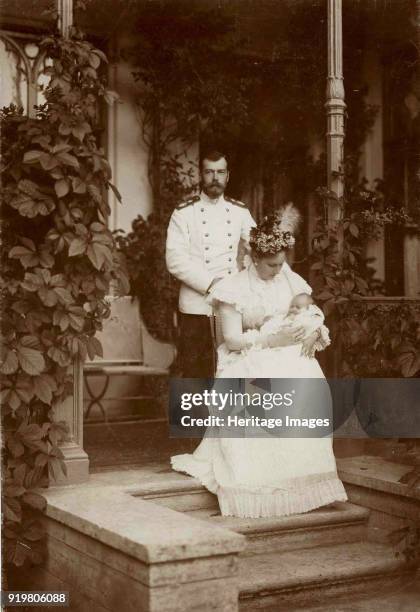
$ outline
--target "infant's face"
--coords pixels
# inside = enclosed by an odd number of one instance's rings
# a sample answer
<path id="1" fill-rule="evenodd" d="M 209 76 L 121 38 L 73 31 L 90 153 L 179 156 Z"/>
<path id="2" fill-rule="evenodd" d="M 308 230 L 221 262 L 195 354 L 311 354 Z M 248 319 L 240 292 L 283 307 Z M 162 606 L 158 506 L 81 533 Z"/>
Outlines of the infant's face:
<path id="1" fill-rule="evenodd" d="M 295 315 L 302 311 L 307 309 L 312 303 L 310 296 L 303 294 L 295 296 L 291 302 L 289 309 L 289 314 Z"/>

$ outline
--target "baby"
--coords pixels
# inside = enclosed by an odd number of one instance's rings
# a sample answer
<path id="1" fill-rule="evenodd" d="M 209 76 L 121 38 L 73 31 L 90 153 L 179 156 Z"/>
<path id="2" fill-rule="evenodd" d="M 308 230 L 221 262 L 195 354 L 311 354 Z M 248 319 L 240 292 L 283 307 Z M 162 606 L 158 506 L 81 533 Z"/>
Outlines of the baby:
<path id="1" fill-rule="evenodd" d="M 330 344 L 328 330 L 324 325 L 324 316 L 322 310 L 314 304 L 312 297 L 309 294 L 301 293 L 294 296 L 289 306 L 289 309 L 286 315 L 277 315 L 270 318 L 264 323 L 260 329 L 261 334 L 275 334 L 285 328 L 302 326 L 305 330 L 305 338 L 302 343 L 302 352 L 308 356 L 313 356 L 316 351 Z M 317 337 L 314 341 L 311 336 L 313 332 L 317 332 Z"/>

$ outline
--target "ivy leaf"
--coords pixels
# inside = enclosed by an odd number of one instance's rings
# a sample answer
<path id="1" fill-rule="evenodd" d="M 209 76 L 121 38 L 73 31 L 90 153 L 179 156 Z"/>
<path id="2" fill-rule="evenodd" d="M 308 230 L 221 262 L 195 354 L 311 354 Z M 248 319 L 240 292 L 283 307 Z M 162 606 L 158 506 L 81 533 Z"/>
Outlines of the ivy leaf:
<path id="1" fill-rule="evenodd" d="M 103 264 L 107 261 L 112 264 L 112 253 L 108 247 L 100 243 L 94 242 L 89 245 L 87 251 L 88 257 L 96 269 L 100 270 Z"/>
<path id="2" fill-rule="evenodd" d="M 26 492 L 23 497 L 23 501 L 30 506 L 38 510 L 44 511 L 46 507 L 46 502 L 45 498 L 40 495 L 36 493 L 30 492 Z"/>
<path id="3" fill-rule="evenodd" d="M 10 375 L 17 371 L 19 365 L 18 358 L 15 351 L 9 350 L 7 353 L 6 357 L 3 362 L 0 369 L 1 373 L 5 375 Z"/>
<path id="4" fill-rule="evenodd" d="M 38 294 L 40 298 L 44 305 L 48 306 L 52 306 L 51 307 L 56 305 L 58 300 L 58 296 L 54 290 L 48 287 L 42 287 L 38 290 Z"/>
<path id="5" fill-rule="evenodd" d="M 37 291 L 42 285 L 42 280 L 37 274 L 31 273 L 25 273 L 24 279 L 21 283 L 21 287 L 26 290 L 32 292 Z"/>
<path id="6" fill-rule="evenodd" d="M 97 54 L 96 54 L 92 52 L 89 55 L 89 62 L 90 66 L 96 70 L 99 68 L 101 61 Z"/>
<path id="7" fill-rule="evenodd" d="M 66 179 L 63 178 L 56 181 L 54 187 L 58 198 L 62 198 L 66 196 L 68 194 L 69 190 L 69 185 Z"/>
<path id="8" fill-rule="evenodd" d="M 28 404 L 31 400 L 33 396 L 32 378 L 27 375 L 18 371 L 16 379 L 12 381 L 9 378 L 4 384 L 0 394 L 1 399 L 4 403 L 9 405 L 14 412 L 20 407 L 21 402 Z"/>
<path id="9" fill-rule="evenodd" d="M 54 447 L 60 442 L 65 439 L 69 431 L 69 427 L 66 422 L 60 421 L 62 422 L 55 422 L 51 423 L 51 426 L 48 433 L 49 440 Z"/>
<path id="10" fill-rule="evenodd" d="M 93 336 L 88 339 L 87 346 L 87 350 L 89 357 L 90 361 L 94 359 L 96 355 L 100 357 L 103 357 L 103 349 L 102 345 L 98 339 Z"/>
<path id="11" fill-rule="evenodd" d="M 39 262 L 39 258 L 37 254 L 35 249 L 31 250 L 24 246 L 16 246 L 11 249 L 9 253 L 9 258 L 14 259 L 19 259 L 21 263 L 24 268 L 32 267 L 36 266 Z"/>
<path id="12" fill-rule="evenodd" d="M 116 92 L 111 90 L 107 90 L 104 95 L 105 102 L 109 105 L 112 106 L 115 102 L 119 101 L 120 97 Z"/>
<path id="13" fill-rule="evenodd" d="M 69 353 L 57 347 L 50 347 L 48 350 L 48 356 L 62 367 L 68 366 L 71 362 L 71 357 Z"/>
<path id="14" fill-rule="evenodd" d="M 63 122 L 63 123 L 60 124 L 59 129 L 59 133 L 62 135 L 66 136 L 70 134 L 72 130 L 71 126 L 70 125 Z"/>
<path id="15" fill-rule="evenodd" d="M 323 309 L 325 316 L 329 315 L 330 314 L 334 311 L 335 307 L 335 301 L 334 299 L 330 299 L 323 303 Z"/>
<path id="16" fill-rule="evenodd" d="M 79 170 L 80 168 L 78 159 L 74 156 L 66 152 L 62 152 L 57 155 L 57 158 L 61 161 L 66 165 L 70 166 L 76 170 Z"/>
<path id="17" fill-rule="evenodd" d="M 414 377 L 420 369 L 420 355 L 416 354 L 418 353 L 414 351 L 412 352 L 404 352 L 398 356 L 398 361 L 400 365 L 403 376 L 407 378 Z"/>
<path id="18" fill-rule="evenodd" d="M 23 337 L 17 347 L 17 354 L 20 365 L 25 372 L 31 376 L 35 376 L 41 373 L 45 367 L 45 360 L 40 351 L 32 348 L 28 345 L 28 340 L 24 340 L 31 337 Z"/>
<path id="19" fill-rule="evenodd" d="M 61 302 L 65 304 L 69 304 L 73 302 L 73 299 L 71 294 L 68 290 L 61 287 L 56 287 L 55 290 L 56 295 L 58 296 Z"/>
<path id="20" fill-rule="evenodd" d="M 71 327 L 77 331 L 81 332 L 83 329 L 85 321 L 84 314 L 82 310 L 83 315 L 77 312 L 70 312 L 69 310 L 68 317 Z"/>
<path id="21" fill-rule="evenodd" d="M 37 467 L 44 467 L 48 462 L 48 454 L 44 453 L 40 453 L 36 456 L 34 464 Z"/>
<path id="22" fill-rule="evenodd" d="M 60 143 L 54 146 L 52 150 L 53 155 L 54 154 L 63 152 L 67 152 L 71 150 L 73 146 L 65 142 L 64 143 Z"/>
<path id="23" fill-rule="evenodd" d="M 10 205 L 17 210 L 18 210 L 21 215 L 30 218 L 32 218 L 38 215 L 47 216 L 55 207 L 55 203 L 51 198 L 47 197 L 37 200 L 33 199 L 30 195 L 24 193 L 20 193 L 11 200 Z"/>
<path id="24" fill-rule="evenodd" d="M 30 541 L 32 542 L 41 540 L 44 536 L 45 535 L 45 531 L 40 527 L 42 526 L 35 524 L 33 524 L 30 526 L 25 530 L 23 535 L 25 539 Z"/>
<path id="25" fill-rule="evenodd" d="M 69 257 L 80 255 L 86 252 L 88 245 L 87 241 L 81 238 L 75 238 L 71 243 L 69 249 Z"/>
<path id="26" fill-rule="evenodd" d="M 10 484 L 12 485 L 6 485 L 4 488 L 4 494 L 8 497 L 19 497 L 23 495 L 26 491 L 26 488 L 20 485 L 14 484 Z"/>
<path id="27" fill-rule="evenodd" d="M 92 197 L 95 202 L 99 204 L 102 203 L 102 197 L 100 191 L 96 185 L 94 184 L 89 184 L 87 188 L 89 193 Z"/>
<path id="28" fill-rule="evenodd" d="M 65 465 L 63 461 L 56 457 L 52 456 L 50 456 L 48 463 L 48 467 L 49 473 L 53 480 L 56 480 L 59 471 L 64 472 L 62 473 L 66 474 Z"/>
<path id="29" fill-rule="evenodd" d="M 17 439 L 15 435 L 12 435 L 7 441 L 7 446 L 12 455 L 17 458 L 23 455 L 24 453 L 24 447 L 21 441 Z"/>
<path id="30" fill-rule="evenodd" d="M 16 527 L 9 524 L 8 526 L 5 526 L 3 531 L 4 535 L 7 539 L 12 539 L 16 540 L 17 536 L 17 533 L 13 527 Z"/>
<path id="31" fill-rule="evenodd" d="M 59 326 L 62 332 L 63 332 L 68 328 L 69 324 L 69 319 L 68 315 L 64 312 L 59 310 L 54 311 L 53 320 L 53 324 Z"/>
<path id="32" fill-rule="evenodd" d="M 22 567 L 26 559 L 29 555 L 30 551 L 22 542 L 18 541 L 17 541 L 15 545 L 15 548 L 13 558 L 13 564 L 17 567 Z"/>
<path id="33" fill-rule="evenodd" d="M 311 270 L 321 270 L 323 267 L 323 263 L 319 261 L 311 265 Z"/>
<path id="34" fill-rule="evenodd" d="M 4 497 L 3 510 L 5 519 L 14 522 L 20 523 L 22 518 L 22 510 L 20 502 L 13 498 Z"/>
<path id="35" fill-rule="evenodd" d="M 368 291 L 369 288 L 367 283 L 364 279 L 360 277 L 356 277 L 355 281 L 356 283 L 357 288 L 361 291 Z"/>
<path id="36" fill-rule="evenodd" d="M 49 171 L 53 169 L 60 164 L 57 158 L 47 153 L 42 153 L 40 157 L 40 163 L 41 165 L 44 170 Z"/>
<path id="37" fill-rule="evenodd" d="M 357 238 L 359 235 L 359 229 L 357 225 L 353 223 L 350 223 L 349 228 L 350 233 L 355 237 Z"/>
<path id="38" fill-rule="evenodd" d="M 14 469 L 13 476 L 15 482 L 20 485 L 23 485 L 26 472 L 27 468 L 25 463 L 21 463 L 19 466 Z"/>
<path id="39" fill-rule="evenodd" d="M 97 222 L 93 222 L 90 226 L 90 230 L 93 232 L 105 232 L 107 229 L 105 225 L 101 223 Z"/>
<path id="40" fill-rule="evenodd" d="M 73 192 L 78 194 L 82 194 L 86 193 L 86 183 L 79 177 L 75 177 L 73 178 L 72 179 L 72 186 Z"/>
<path id="41" fill-rule="evenodd" d="M 328 300 L 335 297 L 334 296 L 330 291 L 325 290 L 315 296 L 319 299 L 322 300 Z"/>
<path id="42" fill-rule="evenodd" d="M 93 53 L 99 56 L 99 57 L 104 63 L 108 63 L 108 61 L 107 57 L 104 52 L 103 52 L 99 49 L 96 48 L 92 50 L 92 54 Z"/>
<path id="43" fill-rule="evenodd" d="M 28 424 L 23 423 L 18 427 L 17 433 L 21 439 L 24 444 L 31 443 L 35 441 L 41 440 L 43 436 L 43 432 L 41 427 L 35 423 Z"/>
<path id="44" fill-rule="evenodd" d="M 350 292 L 354 290 L 355 285 L 354 281 L 350 279 L 346 279 L 344 283 L 344 289 L 346 293 L 352 293 Z"/>
<path id="45" fill-rule="evenodd" d="M 44 486 L 48 486 L 48 479 L 44 475 L 44 468 L 37 467 L 30 470 L 25 478 L 24 485 L 27 489 L 31 488 L 32 489 L 38 487 Z"/>
<path id="46" fill-rule="evenodd" d="M 34 380 L 34 392 L 37 397 L 42 401 L 48 404 L 51 404 L 53 393 L 56 389 L 56 384 L 54 380 L 48 375 L 37 376 Z"/>
<path id="47" fill-rule="evenodd" d="M 23 162 L 27 164 L 31 164 L 36 163 L 40 160 L 40 156 L 42 155 L 42 151 L 38 150 L 29 150 L 31 151 L 27 151 L 24 155 Z"/>
<path id="48" fill-rule="evenodd" d="M 328 276 L 326 276 L 325 279 L 327 284 L 330 289 L 337 289 L 339 285 L 338 285 L 337 281 L 332 278 Z"/>
<path id="49" fill-rule="evenodd" d="M 77 125 L 72 128 L 72 132 L 73 136 L 79 140 L 81 143 L 87 134 L 91 132 L 91 129 L 88 123 L 84 122 Z"/>
<path id="50" fill-rule="evenodd" d="M 49 268 L 50 268 L 54 265 L 55 261 L 54 257 L 52 255 L 49 251 L 48 246 L 42 246 L 39 253 L 39 264 L 44 267 Z"/>

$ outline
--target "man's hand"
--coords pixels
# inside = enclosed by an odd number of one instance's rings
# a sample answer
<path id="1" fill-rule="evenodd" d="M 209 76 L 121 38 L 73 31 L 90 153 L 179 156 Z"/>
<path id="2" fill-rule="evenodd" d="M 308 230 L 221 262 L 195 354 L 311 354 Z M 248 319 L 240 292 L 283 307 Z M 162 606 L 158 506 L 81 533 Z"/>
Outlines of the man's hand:
<path id="1" fill-rule="evenodd" d="M 224 278 L 222 277 L 217 277 L 215 278 L 214 278 L 208 288 L 206 293 L 208 294 L 215 285 L 218 282 Z"/>
<path id="2" fill-rule="evenodd" d="M 318 341 L 318 336 L 317 332 L 313 332 L 313 333 L 304 340 L 303 339 L 301 354 L 306 357 L 311 358 L 313 358 L 315 354 L 315 346 L 317 339 Z"/>

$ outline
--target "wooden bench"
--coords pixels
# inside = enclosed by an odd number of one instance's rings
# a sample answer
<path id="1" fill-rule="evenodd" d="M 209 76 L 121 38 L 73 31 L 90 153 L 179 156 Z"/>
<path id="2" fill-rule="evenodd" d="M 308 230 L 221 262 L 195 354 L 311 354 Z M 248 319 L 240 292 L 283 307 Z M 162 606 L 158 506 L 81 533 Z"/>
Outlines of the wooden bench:
<path id="1" fill-rule="evenodd" d="M 89 419 L 92 409 L 98 408 L 104 421 L 108 421 L 107 413 L 104 402 L 115 400 L 119 401 L 145 400 L 156 401 L 156 395 L 151 394 L 131 395 L 120 394 L 116 396 L 107 395 L 111 377 L 119 376 L 124 377 L 163 377 L 169 375 L 169 367 L 175 356 L 175 349 L 172 345 L 159 342 L 153 339 L 147 331 L 141 320 L 137 301 L 128 296 L 111 298 L 111 316 L 104 321 L 103 330 L 97 336 L 103 347 L 103 358 L 86 362 L 84 366 L 84 379 L 87 399 L 84 414 L 85 421 Z M 92 378 L 96 379 L 94 384 Z"/>

